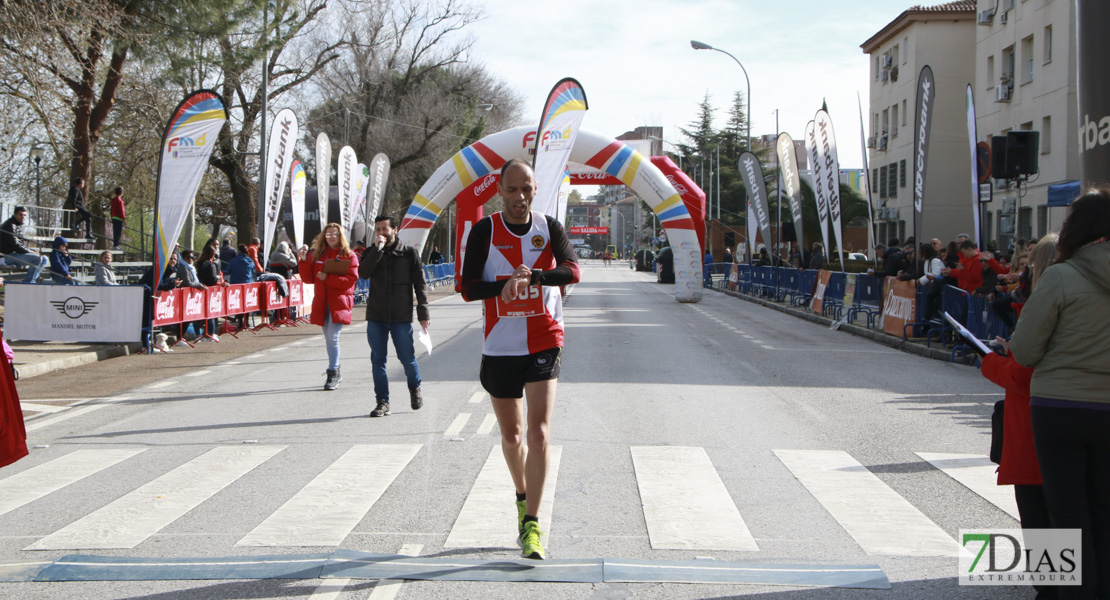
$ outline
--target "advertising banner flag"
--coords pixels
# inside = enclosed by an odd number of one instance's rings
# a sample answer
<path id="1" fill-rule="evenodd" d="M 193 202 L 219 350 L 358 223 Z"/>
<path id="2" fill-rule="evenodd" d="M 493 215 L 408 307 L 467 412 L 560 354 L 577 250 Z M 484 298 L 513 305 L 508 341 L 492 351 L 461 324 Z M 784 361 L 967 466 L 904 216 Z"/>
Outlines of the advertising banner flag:
<path id="1" fill-rule="evenodd" d="M 353 212 L 355 195 L 357 160 L 355 152 L 350 146 L 344 146 L 340 151 L 338 158 L 337 171 L 338 181 L 339 205 L 341 213 L 338 222 L 344 232 L 349 232 L 353 222 Z"/>
<path id="2" fill-rule="evenodd" d="M 766 247 L 770 249 L 772 242 L 770 231 L 768 200 L 764 175 L 758 159 L 752 152 L 744 152 L 739 156 L 738 167 L 744 181 L 747 192 L 749 210 L 754 213 Z M 753 256 L 756 251 L 752 246 Z"/>
<path id="3" fill-rule="evenodd" d="M 968 84 L 966 90 L 967 120 L 969 147 L 971 196 L 973 213 L 974 239 L 979 248 L 983 248 L 981 240 L 980 207 L 978 146 L 976 120 L 976 114 L 972 84 Z"/>
<path id="4" fill-rule="evenodd" d="M 926 65 L 921 69 L 918 79 L 916 102 L 916 114 L 914 132 L 913 159 L 914 171 L 913 189 L 914 207 L 913 234 L 915 240 L 921 240 L 921 232 L 923 204 L 925 193 L 926 170 L 934 101 L 936 93 L 934 87 L 934 78 L 930 66 Z"/>
<path id="5" fill-rule="evenodd" d="M 270 132 L 268 151 L 266 157 L 267 162 L 265 190 L 266 198 L 262 253 L 266 256 L 259 257 L 264 266 L 268 263 L 268 259 L 272 242 L 280 215 L 283 197 L 294 147 L 298 134 L 298 124 L 296 114 L 290 109 L 286 108 L 277 113 Z"/>
<path id="6" fill-rule="evenodd" d="M 154 281 L 159 281 L 183 227 L 208 164 L 209 157 L 216 143 L 217 135 L 228 119 L 227 111 L 217 93 L 210 90 L 200 90 L 189 95 L 181 102 L 172 114 L 163 137 L 159 165 L 155 205 L 154 244 Z"/>
<path id="7" fill-rule="evenodd" d="M 5 285 L 5 298 L 6 314 L 10 316 L 5 322 L 4 337 L 13 340 L 82 342 L 139 342 L 143 308 L 143 286 L 136 285 L 106 286 L 70 286 L 19 284 Z"/>
<path id="8" fill-rule="evenodd" d="M 825 256 L 830 257 L 830 246 L 828 242 L 827 226 L 829 212 L 824 190 L 826 188 L 818 183 L 824 180 L 824 169 L 818 152 L 814 120 L 807 123 L 805 144 L 813 175 L 813 186 L 816 204 L 820 222 L 820 231 L 825 250 Z"/>
<path id="9" fill-rule="evenodd" d="M 320 227 L 321 231 L 328 222 L 328 192 L 330 188 L 331 174 L 331 146 L 329 138 L 325 133 L 321 132 L 316 138 L 316 184 L 319 196 L 324 199 L 319 204 Z"/>
<path id="10" fill-rule="evenodd" d="M 569 199 L 569 195 L 571 190 L 571 181 L 569 169 L 565 169 L 563 178 L 560 184 L 557 205 L 557 209 L 556 220 L 561 223 L 565 223 Z"/>
<path id="11" fill-rule="evenodd" d="M 295 160 L 292 166 L 290 184 L 290 203 L 292 214 L 293 229 L 292 233 L 294 249 L 298 248 L 305 243 L 304 236 L 305 197 L 306 183 L 306 175 L 302 163 Z"/>
<path id="12" fill-rule="evenodd" d="M 370 173 L 369 169 L 365 164 L 359 163 L 356 167 L 356 172 L 357 176 L 356 180 L 355 197 L 354 206 L 351 215 L 352 221 L 359 217 L 365 222 L 365 208 L 367 200 L 368 185 L 370 177 Z"/>
<path id="13" fill-rule="evenodd" d="M 799 251 L 803 254 L 805 249 L 803 231 L 802 194 L 796 152 L 794 142 L 789 134 L 781 133 L 776 144 L 776 150 L 786 193 L 789 199 Z"/>
<path id="14" fill-rule="evenodd" d="M 549 94 L 542 113 L 535 141 L 535 151 L 532 164 L 537 187 L 532 209 L 557 218 L 559 195 L 567 165 L 577 132 L 588 106 L 584 90 L 579 82 L 572 78 L 564 78 L 555 85 Z"/>
<path id="15" fill-rule="evenodd" d="M 1076 7 L 1078 78 L 1077 82 L 1079 107 L 1078 116 L 1081 175 L 1083 187 L 1106 185 L 1110 180 L 1110 79 L 1106 75 L 1105 58 L 1110 52 L 1110 36 L 1105 35 L 1110 26 L 1110 4 L 1102 0 L 1078 0 Z"/>
<path id="16" fill-rule="evenodd" d="M 820 185 L 823 189 L 825 198 L 828 208 L 833 234 L 837 247 L 842 273 L 844 269 L 844 256 L 842 238 L 839 168 L 836 141 L 831 120 L 826 110 L 822 109 L 817 112 L 814 121 L 815 125 L 814 134 L 816 138 L 816 150 L 822 166 L 821 172 L 822 180 Z"/>
<path id="17" fill-rule="evenodd" d="M 370 177 L 368 185 L 365 221 L 372 232 L 374 220 L 383 206 L 384 196 L 387 187 L 391 164 L 387 155 L 383 153 L 377 153 L 371 161 L 369 167 Z"/>
<path id="18" fill-rule="evenodd" d="M 861 101 L 857 92 L 857 99 L 859 107 L 860 125 L 860 135 L 863 171 L 863 176 L 861 179 L 861 188 L 862 194 L 867 203 L 868 213 L 868 236 L 867 255 L 874 258 L 874 248 L 876 244 L 875 235 L 874 215 L 871 186 L 870 171 L 868 160 L 867 147 Z"/>

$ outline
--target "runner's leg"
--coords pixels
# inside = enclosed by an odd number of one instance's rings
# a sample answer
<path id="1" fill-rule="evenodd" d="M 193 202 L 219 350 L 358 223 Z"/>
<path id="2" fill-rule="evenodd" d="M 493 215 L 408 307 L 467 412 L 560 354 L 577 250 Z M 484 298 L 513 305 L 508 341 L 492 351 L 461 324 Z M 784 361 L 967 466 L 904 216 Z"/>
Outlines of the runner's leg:
<path id="1" fill-rule="evenodd" d="M 521 398 L 498 398 L 490 396 L 494 411 L 502 436 L 502 450 L 516 490 L 518 494 L 525 493 L 525 446 L 523 442 L 524 428 L 523 402 Z"/>
<path id="2" fill-rule="evenodd" d="M 557 379 L 525 383 L 525 393 L 528 407 L 527 454 L 524 472 L 526 485 L 526 515 L 538 516 L 545 485 L 549 462 L 550 425 L 556 393 Z"/>

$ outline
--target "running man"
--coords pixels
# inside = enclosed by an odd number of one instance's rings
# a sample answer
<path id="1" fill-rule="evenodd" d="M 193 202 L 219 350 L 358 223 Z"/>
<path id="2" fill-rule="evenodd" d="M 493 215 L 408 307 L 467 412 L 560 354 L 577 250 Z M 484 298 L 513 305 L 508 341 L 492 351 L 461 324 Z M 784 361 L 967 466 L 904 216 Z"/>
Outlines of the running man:
<path id="1" fill-rule="evenodd" d="M 502 166 L 498 190 L 505 208 L 479 221 L 470 232 L 460 285 L 465 301 L 484 300 L 484 339 L 479 381 L 489 394 L 502 435 L 502 450 L 515 487 L 519 534 L 524 558 L 545 559 L 538 518 L 548 468 L 550 428 L 564 338 L 561 287 L 580 281 L 580 271 L 564 227 L 553 218 L 530 210 L 537 190 L 534 173 L 527 163 L 514 159 Z M 527 397 L 527 428 L 523 399 Z"/>

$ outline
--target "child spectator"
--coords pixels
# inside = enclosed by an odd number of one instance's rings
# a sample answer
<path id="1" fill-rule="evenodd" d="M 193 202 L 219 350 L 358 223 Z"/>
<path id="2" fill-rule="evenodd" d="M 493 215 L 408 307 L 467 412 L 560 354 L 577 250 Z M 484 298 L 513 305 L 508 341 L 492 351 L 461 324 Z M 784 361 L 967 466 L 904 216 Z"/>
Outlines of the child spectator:
<path id="1" fill-rule="evenodd" d="M 94 264 L 95 285 L 118 285 L 115 276 L 114 272 L 111 267 L 112 255 L 110 251 L 106 250 L 101 253 L 98 262 Z"/>
<path id="2" fill-rule="evenodd" d="M 113 250 L 119 250 L 121 238 L 126 218 L 125 204 L 122 198 L 123 188 L 118 185 L 114 190 L 114 194 L 110 202 L 110 213 L 113 230 Z"/>
<path id="3" fill-rule="evenodd" d="M 51 276 L 54 283 L 64 285 L 78 285 L 69 271 L 72 260 L 68 253 L 68 246 L 67 241 L 64 237 L 58 236 L 52 242 L 52 250 L 49 256 L 51 271 Z"/>

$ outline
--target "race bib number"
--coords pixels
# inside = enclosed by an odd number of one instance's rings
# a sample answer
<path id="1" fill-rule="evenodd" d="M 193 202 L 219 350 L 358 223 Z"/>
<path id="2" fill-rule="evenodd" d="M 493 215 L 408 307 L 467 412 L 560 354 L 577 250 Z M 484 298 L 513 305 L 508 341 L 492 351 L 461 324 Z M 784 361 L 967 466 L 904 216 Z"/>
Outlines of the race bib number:
<path id="1" fill-rule="evenodd" d="M 545 311 L 541 285 L 529 286 L 523 295 L 509 302 L 504 302 L 500 296 L 496 296 L 497 317 L 504 318 L 529 317 L 543 315 Z"/>

